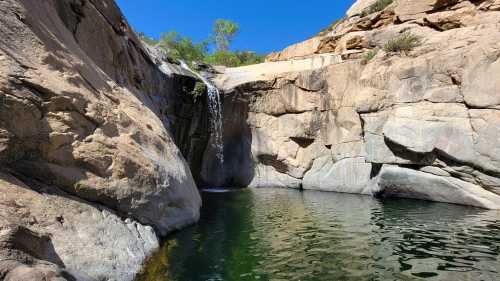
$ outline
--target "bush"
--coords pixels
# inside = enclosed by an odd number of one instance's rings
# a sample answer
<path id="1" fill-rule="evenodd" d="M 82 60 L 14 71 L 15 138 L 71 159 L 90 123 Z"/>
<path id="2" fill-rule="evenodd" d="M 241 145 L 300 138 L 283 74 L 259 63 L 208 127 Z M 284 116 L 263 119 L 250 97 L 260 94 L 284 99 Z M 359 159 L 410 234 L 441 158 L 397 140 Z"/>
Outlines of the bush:
<path id="1" fill-rule="evenodd" d="M 362 60 L 362 63 L 365 64 L 369 62 L 371 60 L 377 55 L 378 51 L 376 48 L 375 50 L 371 50 L 364 54 L 364 56 Z"/>
<path id="2" fill-rule="evenodd" d="M 373 4 L 371 5 L 362 12 L 361 15 L 363 17 L 373 13 L 378 12 L 383 10 L 395 1 L 393 0 L 378 0 Z"/>
<path id="3" fill-rule="evenodd" d="M 176 60 L 182 60 L 188 63 L 195 61 L 202 61 L 206 55 L 208 51 L 208 42 L 206 41 L 197 44 L 193 43 L 191 39 L 186 37 L 182 36 L 176 32 L 169 32 L 165 34 L 162 34 L 161 38 L 159 42 L 160 46 L 165 49 L 170 57 Z"/>
<path id="4" fill-rule="evenodd" d="M 251 51 L 238 51 L 234 52 L 229 50 L 229 47 L 234 38 L 239 31 L 239 25 L 229 20 L 217 20 L 214 24 L 213 35 L 208 39 L 198 43 L 194 43 L 189 37 L 185 37 L 176 32 L 170 32 L 162 34 L 160 40 L 158 41 L 148 37 L 143 33 L 138 33 L 138 35 L 147 45 L 158 46 L 167 52 L 169 62 L 173 63 L 177 63 L 181 60 L 188 64 L 193 64 L 193 62 L 204 62 L 213 65 L 223 65 L 229 67 L 235 67 L 260 63 L 264 62 L 266 55 L 261 55 Z M 213 54 L 208 50 L 211 43 L 215 44 Z"/>
<path id="5" fill-rule="evenodd" d="M 401 35 L 395 38 L 388 41 L 384 46 L 384 50 L 389 53 L 403 53 L 406 55 L 416 47 L 420 45 L 421 41 L 419 37 L 410 33 L 411 32 L 406 32 Z"/>
<path id="6" fill-rule="evenodd" d="M 207 91 L 207 87 L 204 83 L 200 81 L 196 81 L 196 82 L 193 88 L 191 89 L 190 87 L 186 86 L 183 87 L 183 92 L 191 97 L 194 103 L 197 103 L 198 99 L 204 95 Z"/>
<path id="7" fill-rule="evenodd" d="M 249 51 L 239 51 L 235 52 L 229 51 L 217 51 L 212 54 L 207 56 L 204 61 L 205 63 L 213 65 L 223 65 L 229 67 L 235 67 L 248 65 L 260 63 L 264 62 L 265 56 L 257 54 L 257 53 Z"/>
<path id="8" fill-rule="evenodd" d="M 192 96 L 195 103 L 197 102 L 198 98 L 203 96 L 207 90 L 207 86 L 202 82 L 197 81 L 193 90 L 191 93 Z"/>
<path id="9" fill-rule="evenodd" d="M 265 55 L 261 55 L 256 53 L 257 52 L 249 51 L 238 51 L 234 54 L 239 58 L 240 62 L 239 66 L 243 66 L 255 64 L 262 63 L 265 61 Z"/>
<path id="10" fill-rule="evenodd" d="M 212 54 L 207 56 L 205 59 L 205 63 L 212 65 L 223 65 L 229 67 L 236 67 L 240 65 L 241 63 L 240 59 L 238 57 L 235 53 L 228 51 L 216 51 L 216 52 Z"/>

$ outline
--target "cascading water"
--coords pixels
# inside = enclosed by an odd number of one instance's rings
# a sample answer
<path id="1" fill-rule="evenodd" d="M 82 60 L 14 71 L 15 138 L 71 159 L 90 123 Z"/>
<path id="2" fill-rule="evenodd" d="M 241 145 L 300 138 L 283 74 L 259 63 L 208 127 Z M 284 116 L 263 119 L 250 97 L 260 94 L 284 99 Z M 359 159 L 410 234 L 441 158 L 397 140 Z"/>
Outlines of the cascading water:
<path id="1" fill-rule="evenodd" d="M 194 74 L 206 85 L 208 94 L 208 104 L 209 110 L 211 117 L 211 125 L 213 129 L 213 145 L 215 149 L 217 159 L 222 167 L 224 161 L 223 148 L 223 132 L 222 121 L 223 123 L 222 114 L 222 107 L 220 93 L 219 89 L 209 80 L 198 73 L 194 71 L 183 61 L 181 61 L 181 66 L 188 71 Z"/>

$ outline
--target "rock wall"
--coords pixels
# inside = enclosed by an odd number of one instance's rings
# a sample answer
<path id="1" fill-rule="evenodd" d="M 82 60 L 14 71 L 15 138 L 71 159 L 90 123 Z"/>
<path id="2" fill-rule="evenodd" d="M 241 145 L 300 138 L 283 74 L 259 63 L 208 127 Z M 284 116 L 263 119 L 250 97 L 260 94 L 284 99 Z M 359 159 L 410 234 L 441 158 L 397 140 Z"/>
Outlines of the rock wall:
<path id="1" fill-rule="evenodd" d="M 270 62 L 261 65 L 224 70 L 215 81 L 225 92 L 225 127 L 238 127 L 239 133 L 230 128 L 226 138 L 226 173 L 212 169 L 211 174 L 225 175 L 218 182 L 229 186 L 284 187 L 414 198 L 500 209 L 500 112 L 500 10 L 499 1 L 474 1 L 398 0 L 383 10 L 369 14 L 362 12 L 374 1 L 358 1 L 345 19 L 336 25 L 331 32 L 319 38 L 320 44 L 301 43 L 269 58 Z M 388 41 L 409 33 L 418 38 L 418 44 L 411 50 L 394 52 L 384 47 Z"/>
<path id="2" fill-rule="evenodd" d="M 132 280 L 144 260 L 158 245 L 157 235 L 164 235 L 198 220 L 201 200 L 190 170 L 175 141 L 187 145 L 181 151 L 190 158 L 199 143 L 203 150 L 203 127 L 194 125 L 197 135 L 183 128 L 199 123 L 204 113 L 186 115 L 185 110 L 203 106 L 202 102 L 190 101 L 189 92 L 193 90 L 195 81 L 191 74 L 170 63 L 156 50 L 143 46 L 129 26 L 112 0 L 5 0 L 0 2 L 0 280 Z M 202 160 L 190 159 L 192 163 Z"/>

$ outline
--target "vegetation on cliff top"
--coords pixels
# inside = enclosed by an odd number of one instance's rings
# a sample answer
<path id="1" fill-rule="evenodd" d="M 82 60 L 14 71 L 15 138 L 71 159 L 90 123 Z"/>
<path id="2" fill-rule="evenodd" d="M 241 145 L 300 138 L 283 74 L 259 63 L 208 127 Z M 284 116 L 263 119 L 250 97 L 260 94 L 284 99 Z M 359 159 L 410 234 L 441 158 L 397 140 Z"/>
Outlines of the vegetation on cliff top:
<path id="1" fill-rule="evenodd" d="M 254 64 L 264 62 L 265 56 L 252 51 L 231 51 L 230 48 L 232 42 L 239 32 L 240 28 L 238 24 L 228 20 L 220 19 L 215 21 L 212 33 L 208 38 L 198 43 L 193 42 L 191 38 L 185 37 L 174 31 L 169 32 L 162 34 L 159 40 L 155 40 L 146 36 L 140 32 L 139 35 L 144 42 L 150 45 L 157 45 L 166 50 L 170 57 L 176 60 L 182 60 L 188 63 L 197 62 L 201 62 L 213 65 L 222 65 L 230 67 L 234 67 Z"/>

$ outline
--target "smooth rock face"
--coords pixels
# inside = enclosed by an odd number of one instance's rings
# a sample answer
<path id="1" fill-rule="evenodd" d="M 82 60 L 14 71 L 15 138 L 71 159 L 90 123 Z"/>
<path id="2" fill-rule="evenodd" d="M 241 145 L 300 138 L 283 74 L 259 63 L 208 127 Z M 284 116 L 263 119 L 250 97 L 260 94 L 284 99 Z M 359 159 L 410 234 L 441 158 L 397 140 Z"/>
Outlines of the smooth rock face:
<path id="1" fill-rule="evenodd" d="M 500 202 L 499 196 L 487 191 L 479 186 L 463 181 L 453 177 L 439 176 L 394 166 L 384 166 L 380 174 L 379 184 L 384 196 L 393 196 L 407 198 L 412 198 L 451 203 L 456 203 L 466 205 L 497 209 Z"/>
<path id="2" fill-rule="evenodd" d="M 17 199 L 6 193 L 15 192 L 24 198 L 26 212 L 33 215 L 35 221 L 15 222 L 31 231 L 50 234 L 54 252 L 59 256 L 59 261 L 39 269 L 20 265 L 9 271 L 16 276 L 28 276 L 56 271 L 57 267 L 74 270 L 94 280 L 132 280 L 144 260 L 158 244 L 154 229 L 160 236 L 195 222 L 198 218 L 201 200 L 188 165 L 173 141 L 172 134 L 179 141 L 186 133 L 179 129 L 179 95 L 185 94 L 178 89 L 194 85 L 194 79 L 178 67 L 154 56 L 153 51 L 143 46 L 131 29 L 112 0 L 70 0 L 66 1 L 6 0 L 0 3 L 0 168 L 15 178 L 23 180 L 23 185 L 10 178 L 0 183 L 0 189 L 7 190 L 0 193 L 0 205 Z M 50 196 L 29 191 L 38 187 L 38 183 L 51 189 Z M 11 276 L 9 280 L 31 280 Z M 43 262 L 46 257 L 34 257 Z"/>
<path id="3" fill-rule="evenodd" d="M 0 206 L 2 207 L 0 228 L 5 227 L 21 229 L 35 238 L 26 240 L 27 234 L 18 233 L 11 236 L 16 242 L 9 247 L 21 251 L 25 249 L 34 258 L 41 259 L 62 267 L 68 272 L 77 276 L 87 276 L 86 278 L 94 280 L 133 280 L 135 273 L 140 270 L 143 262 L 153 251 L 159 247 L 159 243 L 153 228 L 149 226 L 144 226 L 130 219 L 122 220 L 111 210 L 95 205 L 91 205 L 75 197 L 70 196 L 57 189 L 38 183 L 31 183 L 34 190 L 9 174 L 0 174 Z M 24 269 L 25 265 L 20 265 L 10 271 L 12 276 L 16 276 L 19 266 Z M 50 236 L 41 236 L 36 233 L 50 233 Z M 13 221 L 13 217 L 19 218 L 9 225 L 5 221 Z M 37 270 L 36 267 L 29 270 Z"/>
<path id="4" fill-rule="evenodd" d="M 237 100 L 239 111 L 225 112 L 228 116 L 240 116 L 239 124 L 247 128 L 239 137 L 232 136 L 225 146 L 230 150 L 236 146 L 245 148 L 245 166 L 225 173 L 220 181 L 229 186 L 282 186 L 287 183 L 293 188 L 297 188 L 415 198 L 468 205 L 500 210 L 499 129 L 499 100 L 498 69 L 500 54 L 500 13 L 494 1 L 396 1 L 381 11 L 366 16 L 361 12 L 374 2 L 359 0 L 350 11 L 347 18 L 337 24 L 330 33 L 322 36 L 320 45 L 311 44 L 310 40 L 293 46 L 267 59 L 271 62 L 249 67 L 225 69 L 216 81 L 225 92 L 225 107 L 231 107 Z M 407 53 L 389 53 L 384 50 L 384 44 L 406 32 L 410 32 L 419 38 L 419 44 Z M 340 58 L 324 64 L 313 63 L 326 56 Z M 378 50 L 374 58 L 366 59 L 365 54 L 371 50 Z M 226 153 L 226 160 L 235 162 L 230 153 Z M 213 173 L 223 175 L 214 168 Z"/>
<path id="5" fill-rule="evenodd" d="M 305 175 L 303 179 L 303 188 L 306 189 L 328 191 L 374 195 L 378 191 L 376 186 L 370 183 L 371 178 L 372 164 L 366 162 L 364 158 L 348 158 L 334 162 L 330 156 L 324 156 L 315 160 L 314 164 L 311 168 Z"/>

